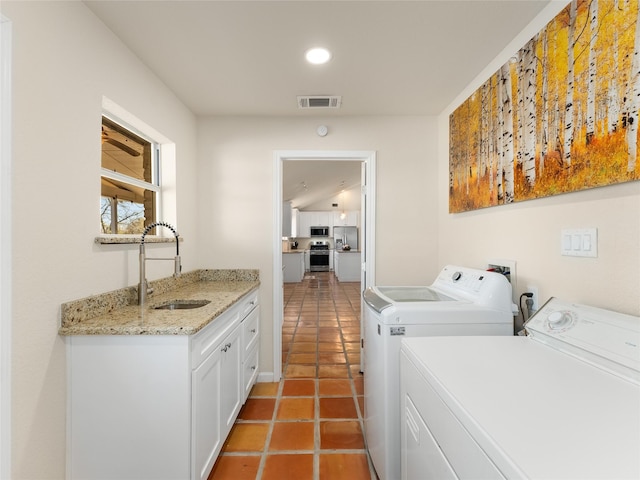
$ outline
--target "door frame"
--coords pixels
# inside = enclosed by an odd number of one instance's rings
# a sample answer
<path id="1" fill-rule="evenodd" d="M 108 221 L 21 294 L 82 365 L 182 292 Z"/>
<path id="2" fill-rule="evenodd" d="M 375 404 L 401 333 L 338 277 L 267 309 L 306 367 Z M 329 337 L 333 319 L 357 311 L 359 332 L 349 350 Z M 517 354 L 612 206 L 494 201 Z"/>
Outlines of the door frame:
<path id="1" fill-rule="evenodd" d="M 361 289 L 363 290 L 375 283 L 375 257 L 376 169 L 376 151 L 333 150 L 329 151 L 315 150 L 277 150 L 273 156 L 275 181 L 274 196 L 274 223 L 275 227 L 273 241 L 273 381 L 278 382 L 282 377 L 282 333 L 283 311 L 282 241 L 283 161 L 361 161 L 365 170 L 363 177 L 362 192 L 364 201 L 361 205 L 361 229 L 364 233 L 361 237 L 362 251 L 362 265 L 363 271 Z"/>
<path id="2" fill-rule="evenodd" d="M 0 13 L 0 205 L 0 478 L 11 478 L 11 386 L 12 296 L 11 237 L 12 239 L 11 220 L 12 212 L 11 208 L 12 132 L 12 22 Z"/>

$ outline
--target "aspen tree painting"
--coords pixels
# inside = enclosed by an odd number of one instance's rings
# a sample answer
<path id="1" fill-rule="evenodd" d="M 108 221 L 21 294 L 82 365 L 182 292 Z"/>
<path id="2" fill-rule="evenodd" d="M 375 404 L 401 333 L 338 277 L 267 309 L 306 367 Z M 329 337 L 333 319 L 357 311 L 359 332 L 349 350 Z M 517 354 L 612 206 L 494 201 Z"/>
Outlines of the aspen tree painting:
<path id="1" fill-rule="evenodd" d="M 449 116 L 449 211 L 455 213 L 640 179 L 640 164 L 637 160 L 638 129 L 640 102 L 640 12 L 637 0 L 571 0 L 559 14 Z"/>

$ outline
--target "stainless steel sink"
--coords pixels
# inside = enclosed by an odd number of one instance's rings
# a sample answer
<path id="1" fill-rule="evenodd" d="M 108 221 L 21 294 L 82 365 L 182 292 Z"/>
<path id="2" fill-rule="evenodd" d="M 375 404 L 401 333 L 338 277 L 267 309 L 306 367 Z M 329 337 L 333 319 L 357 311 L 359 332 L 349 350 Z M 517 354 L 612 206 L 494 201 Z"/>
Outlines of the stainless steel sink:
<path id="1" fill-rule="evenodd" d="M 155 309 L 168 310 L 173 310 L 192 309 L 199 308 L 206 305 L 211 302 L 208 300 L 177 300 L 172 302 L 171 302 L 154 307 Z"/>

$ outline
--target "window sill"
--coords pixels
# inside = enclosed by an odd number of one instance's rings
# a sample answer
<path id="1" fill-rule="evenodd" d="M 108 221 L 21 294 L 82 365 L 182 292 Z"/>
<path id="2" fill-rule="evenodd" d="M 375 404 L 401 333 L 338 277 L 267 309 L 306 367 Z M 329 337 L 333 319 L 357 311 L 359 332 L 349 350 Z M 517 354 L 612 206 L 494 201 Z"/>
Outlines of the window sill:
<path id="1" fill-rule="evenodd" d="M 113 244 L 140 244 L 141 239 L 141 235 L 100 235 L 95 238 L 95 243 L 104 245 Z M 150 243 L 173 243 L 176 241 L 175 237 L 164 237 L 153 235 L 147 235 L 145 238 L 145 244 Z M 181 242 L 183 237 L 178 237 Z"/>

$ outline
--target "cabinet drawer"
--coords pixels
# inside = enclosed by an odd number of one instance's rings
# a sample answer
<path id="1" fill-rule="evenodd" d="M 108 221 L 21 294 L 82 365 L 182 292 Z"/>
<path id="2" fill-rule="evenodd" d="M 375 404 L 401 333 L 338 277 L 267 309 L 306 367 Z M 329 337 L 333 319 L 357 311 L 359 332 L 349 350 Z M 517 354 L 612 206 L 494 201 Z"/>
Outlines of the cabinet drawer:
<path id="1" fill-rule="evenodd" d="M 240 317 L 245 318 L 254 308 L 258 306 L 258 290 L 249 293 L 246 298 L 242 299 L 240 303 Z"/>
<path id="2" fill-rule="evenodd" d="M 245 355 L 257 344 L 259 335 L 259 308 L 255 308 L 248 316 L 243 322 L 243 346 Z"/>
<path id="3" fill-rule="evenodd" d="M 194 336 L 191 347 L 192 369 L 197 368 L 203 360 L 207 358 L 224 336 L 228 335 L 232 328 L 240 322 L 240 312 L 236 305 L 232 307 L 217 318 Z"/>
<path id="4" fill-rule="evenodd" d="M 247 398 L 257 378 L 259 371 L 258 372 L 259 358 L 259 351 L 257 343 L 246 357 L 243 366 L 243 404 Z"/>

